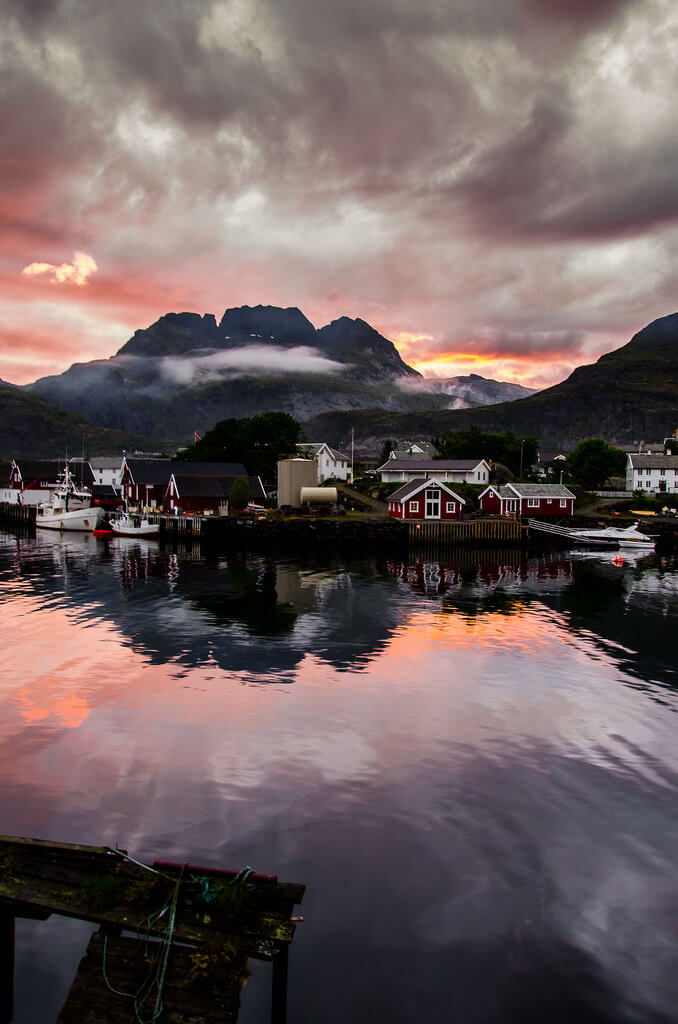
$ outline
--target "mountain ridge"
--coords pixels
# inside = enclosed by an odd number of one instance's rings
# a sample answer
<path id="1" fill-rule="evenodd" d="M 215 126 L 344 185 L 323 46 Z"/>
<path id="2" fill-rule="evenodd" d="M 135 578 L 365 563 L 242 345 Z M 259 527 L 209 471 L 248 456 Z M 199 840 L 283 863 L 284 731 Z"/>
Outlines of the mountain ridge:
<path id="1" fill-rule="evenodd" d="M 328 442 L 340 446 L 347 443 L 353 429 L 361 446 L 376 446 L 395 433 L 400 436 L 434 437 L 444 430 L 465 430 L 474 425 L 485 431 L 498 432 L 510 430 L 519 435 L 531 435 L 538 438 L 542 446 L 573 447 L 586 437 L 601 436 L 614 445 L 667 437 L 678 425 L 678 313 L 672 313 L 653 321 L 635 334 L 625 345 L 601 356 L 595 363 L 579 366 L 563 381 L 526 398 L 471 409 L 395 414 L 388 421 L 376 410 L 356 414 L 349 424 L 347 416 L 326 414 L 306 424 L 306 430 L 326 437 Z"/>
<path id="2" fill-rule="evenodd" d="M 44 377 L 24 387 L 28 392 L 112 429 L 129 429 L 160 441 L 185 442 L 196 430 L 202 433 L 223 418 L 247 416 L 272 409 L 287 412 L 302 420 L 329 410 L 381 408 L 395 412 L 431 410 L 469 400 L 437 388 L 403 360 L 393 343 L 360 318 L 340 317 L 317 330 L 299 309 L 259 305 L 226 309 L 219 323 L 212 314 L 168 313 L 143 330 L 139 330 L 109 359 L 74 364 L 62 374 Z M 504 386 L 497 381 L 477 390 L 473 400 L 497 400 L 496 389 Z"/>

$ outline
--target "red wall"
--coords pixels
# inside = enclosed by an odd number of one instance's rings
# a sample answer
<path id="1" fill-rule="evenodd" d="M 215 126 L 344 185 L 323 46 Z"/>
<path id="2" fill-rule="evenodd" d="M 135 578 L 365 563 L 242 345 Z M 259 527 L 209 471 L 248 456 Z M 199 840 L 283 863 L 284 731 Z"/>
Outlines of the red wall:
<path id="1" fill-rule="evenodd" d="M 521 504 L 521 514 L 526 517 L 537 516 L 564 516 L 573 514 L 573 509 L 574 499 L 563 499 L 568 502 L 566 507 L 561 507 L 560 498 L 553 498 L 549 501 L 547 498 L 540 499 L 538 507 L 528 506 L 528 498 L 523 498 Z"/>
<path id="2" fill-rule="evenodd" d="M 493 493 L 488 493 L 481 499 L 480 504 L 482 510 L 498 516 L 501 512 L 501 498 Z"/>

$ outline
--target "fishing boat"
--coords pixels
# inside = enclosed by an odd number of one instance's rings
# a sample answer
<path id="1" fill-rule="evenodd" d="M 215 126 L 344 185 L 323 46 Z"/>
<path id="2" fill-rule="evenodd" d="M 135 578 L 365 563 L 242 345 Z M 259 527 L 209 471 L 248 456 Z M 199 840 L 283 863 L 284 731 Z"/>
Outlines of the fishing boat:
<path id="1" fill-rule="evenodd" d="M 61 531 L 94 531 L 102 518 L 102 510 L 94 505 L 91 491 L 87 487 L 77 485 L 67 464 L 64 468 L 50 501 L 41 503 L 36 510 L 36 527 Z"/>
<path id="2" fill-rule="evenodd" d="M 126 510 L 110 519 L 110 527 L 114 535 L 134 537 L 149 537 L 158 536 L 160 531 L 160 527 L 158 523 L 154 523 L 142 516 L 136 515 Z"/>

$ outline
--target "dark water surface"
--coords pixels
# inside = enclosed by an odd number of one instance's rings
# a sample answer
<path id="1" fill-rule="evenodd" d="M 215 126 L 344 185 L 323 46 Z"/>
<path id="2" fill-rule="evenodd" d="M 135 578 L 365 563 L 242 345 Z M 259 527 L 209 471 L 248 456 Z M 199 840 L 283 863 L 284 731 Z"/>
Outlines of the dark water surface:
<path id="1" fill-rule="evenodd" d="M 635 563 L 562 555 L 529 560 L 468 553 L 446 563 L 276 561 L 259 556 L 174 553 L 152 542 L 41 535 L 29 540 L 0 533 L 1 753 L 0 832 L 71 842 L 118 845 L 141 859 L 161 858 L 237 868 L 246 865 L 308 886 L 290 958 L 289 1024 L 576 1022 L 666 1022 L 678 1020 L 677 630 L 678 566 L 654 555 Z M 47 923 L 18 922 L 17 1024 L 54 1022 L 88 940 L 89 926 L 53 918 Z M 269 967 L 257 964 L 243 1000 L 242 1024 L 267 1019 Z"/>

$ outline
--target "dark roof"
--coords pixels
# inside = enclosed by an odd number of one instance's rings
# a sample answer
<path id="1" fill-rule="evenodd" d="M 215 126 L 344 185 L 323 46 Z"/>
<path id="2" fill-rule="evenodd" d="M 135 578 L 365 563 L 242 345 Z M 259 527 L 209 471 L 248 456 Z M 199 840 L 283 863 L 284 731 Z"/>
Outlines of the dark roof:
<path id="1" fill-rule="evenodd" d="M 167 485 L 172 474 L 196 477 L 205 476 L 211 476 L 234 477 L 247 475 L 245 467 L 241 464 L 237 463 L 195 462 L 168 460 L 146 460 L 128 458 L 124 459 L 135 484 L 150 484 Z"/>
<path id="2" fill-rule="evenodd" d="M 18 468 L 25 488 L 29 488 L 44 479 L 47 483 L 55 484 L 64 470 L 64 460 L 33 460 L 15 459 L 14 463 Z M 90 486 L 93 481 L 93 475 L 91 467 L 87 461 L 83 463 L 77 462 L 69 462 L 70 473 L 76 482 Z"/>
<path id="3" fill-rule="evenodd" d="M 678 455 L 665 455 L 655 454 L 649 455 L 645 454 L 629 453 L 631 464 L 634 468 L 654 469 L 673 468 L 678 468 Z"/>
<path id="4" fill-rule="evenodd" d="M 435 478 L 424 477 L 422 478 L 417 478 L 405 484 L 386 498 L 387 501 L 395 500 L 401 502 L 406 499 L 412 494 L 429 486 L 437 486 L 452 496 L 462 504 L 465 504 L 464 499 L 451 489 L 446 482 L 440 481 Z"/>
<path id="5" fill-rule="evenodd" d="M 179 497 L 218 498 L 228 498 L 236 476 L 194 476 L 173 474 Z M 258 477 L 247 477 L 253 499 L 266 500 L 266 495 Z M 238 474 L 238 476 L 245 476 L 245 474 Z"/>
<path id="6" fill-rule="evenodd" d="M 434 473 L 438 471 L 465 471 L 475 469 L 484 459 L 442 460 L 436 460 L 431 458 L 408 459 L 393 459 L 389 460 L 379 467 L 377 471 L 396 471 L 400 470 L 415 471 L 419 470 L 423 473 Z"/>
<path id="7" fill-rule="evenodd" d="M 521 497 L 532 498 L 542 497 L 549 498 L 575 498 L 575 495 L 568 488 L 561 484 L 549 484 L 512 482 L 505 487 L 512 490 Z"/>

